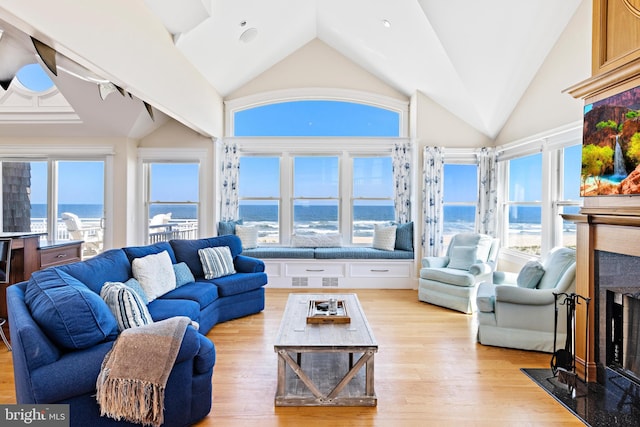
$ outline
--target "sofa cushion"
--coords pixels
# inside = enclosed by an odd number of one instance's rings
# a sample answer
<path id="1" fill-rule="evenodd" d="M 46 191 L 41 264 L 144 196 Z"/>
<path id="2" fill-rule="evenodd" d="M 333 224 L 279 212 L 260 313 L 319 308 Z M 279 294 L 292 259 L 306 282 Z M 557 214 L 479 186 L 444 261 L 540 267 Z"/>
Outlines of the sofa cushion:
<path id="1" fill-rule="evenodd" d="M 127 257 L 132 265 L 134 259 L 144 257 L 148 255 L 155 254 L 165 251 L 167 252 L 173 264 L 177 263 L 173 249 L 168 242 L 159 242 L 154 244 L 141 246 L 135 246 L 122 248 Z"/>
<path id="2" fill-rule="evenodd" d="M 143 288 L 149 302 L 168 292 L 176 287 L 176 279 L 171 259 L 167 251 L 162 252 L 145 256 L 141 258 L 135 258 L 132 263 L 132 272 L 134 277 L 140 284 Z"/>
<path id="3" fill-rule="evenodd" d="M 213 247 L 200 249 L 198 252 L 201 262 L 205 279 L 212 279 L 229 275 L 236 273 L 234 268 L 233 261 L 229 247 L 223 246 L 221 247 Z"/>
<path id="4" fill-rule="evenodd" d="M 242 245 L 243 250 L 258 247 L 258 229 L 254 226 L 250 226 L 236 225 L 236 235 L 240 238 Z"/>
<path id="5" fill-rule="evenodd" d="M 56 268 L 74 277 L 84 284 L 98 295 L 103 285 L 106 281 L 111 281 L 124 282 L 132 277 L 131 270 L 131 265 L 125 253 L 122 249 L 111 249 L 85 261 L 63 265 Z"/>
<path id="6" fill-rule="evenodd" d="M 222 297 L 244 293 L 261 287 L 267 284 L 267 275 L 264 273 L 237 273 L 232 275 L 217 278 L 210 280 L 213 283 L 218 287 L 218 293 L 220 297 Z"/>
<path id="7" fill-rule="evenodd" d="M 374 231 L 373 242 L 372 247 L 376 249 L 391 251 L 395 249 L 396 232 L 397 226 L 394 225 L 390 226 L 383 226 L 379 224 L 374 224 Z"/>
<path id="8" fill-rule="evenodd" d="M 163 299 L 181 299 L 194 301 L 198 303 L 201 309 L 209 305 L 219 297 L 218 287 L 212 283 L 204 281 L 193 282 L 175 289 L 160 297 Z"/>
<path id="9" fill-rule="evenodd" d="M 57 268 L 51 268 L 34 272 L 28 282 L 25 293 L 25 303 L 29 308 L 34 319 L 52 341 L 62 348 L 75 350 L 88 348 L 106 340 L 112 340 L 116 338 L 118 331 L 118 326 L 114 317 L 106 304 L 98 295 L 72 276 Z"/>
<path id="10" fill-rule="evenodd" d="M 173 264 L 173 267 L 176 279 L 176 288 L 195 281 L 195 279 L 191 271 L 185 262 L 180 262 L 182 263 Z"/>
<path id="11" fill-rule="evenodd" d="M 196 279 L 204 277 L 204 274 L 198 251 L 200 249 L 208 247 L 229 246 L 233 259 L 242 252 L 242 247 L 240 239 L 234 235 L 226 235 L 217 237 L 192 240 L 182 239 L 169 241 L 175 253 L 177 262 L 184 262 L 186 263 Z"/>
<path id="12" fill-rule="evenodd" d="M 199 323 L 200 311 L 200 307 L 198 302 L 184 299 L 158 298 L 148 304 L 147 308 L 154 321 L 164 320 L 176 316 L 186 316 Z"/>
<path id="13" fill-rule="evenodd" d="M 532 289 L 536 288 L 538 284 L 543 276 L 545 272 L 543 267 L 541 263 L 537 261 L 529 261 L 523 266 L 518 275 L 516 280 L 517 286 Z"/>
<path id="14" fill-rule="evenodd" d="M 397 250 L 414 251 L 413 242 L 413 222 L 407 222 L 409 223 L 396 224 L 396 230 L 395 249 Z"/>
<path id="15" fill-rule="evenodd" d="M 449 268 L 455 269 L 464 270 L 468 271 L 472 264 L 476 263 L 477 257 L 477 248 L 474 246 L 456 246 L 451 249 L 449 256 L 449 262 L 447 266 Z"/>
<path id="16" fill-rule="evenodd" d="M 119 332 L 133 327 L 137 327 L 153 323 L 153 320 L 147 309 L 146 305 L 134 290 L 122 283 L 118 282 L 106 282 L 102 288 L 100 296 L 106 303 L 117 321 Z"/>

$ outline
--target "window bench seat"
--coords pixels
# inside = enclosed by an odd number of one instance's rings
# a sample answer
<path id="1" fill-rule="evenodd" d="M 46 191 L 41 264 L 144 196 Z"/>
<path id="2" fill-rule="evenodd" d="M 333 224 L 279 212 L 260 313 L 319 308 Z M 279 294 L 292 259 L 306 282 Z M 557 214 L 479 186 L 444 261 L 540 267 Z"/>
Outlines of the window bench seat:
<path id="1" fill-rule="evenodd" d="M 294 247 L 259 247 L 251 249 L 244 249 L 242 254 L 261 259 L 282 258 L 301 259 L 368 259 L 372 260 L 389 259 L 395 259 L 414 260 L 414 252 L 402 250 L 387 251 L 368 247 L 355 247 L 320 247 L 316 248 Z"/>
<path id="2" fill-rule="evenodd" d="M 293 247 L 258 247 L 243 250 L 243 254 L 263 260 L 268 278 L 268 287 L 281 288 L 344 288 L 348 289 L 367 288 L 394 289 L 417 289 L 416 268 L 413 251 L 399 250 L 387 251 L 366 247 L 321 247 L 315 248 Z"/>

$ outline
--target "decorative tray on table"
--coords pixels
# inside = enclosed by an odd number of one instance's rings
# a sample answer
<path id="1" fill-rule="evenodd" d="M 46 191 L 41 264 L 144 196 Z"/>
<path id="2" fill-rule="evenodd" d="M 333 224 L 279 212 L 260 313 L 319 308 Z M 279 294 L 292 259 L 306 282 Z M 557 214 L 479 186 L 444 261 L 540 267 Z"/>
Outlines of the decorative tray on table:
<path id="1" fill-rule="evenodd" d="M 330 300 L 311 300 L 309 303 L 309 307 L 306 322 L 310 324 L 337 323 L 350 323 L 350 318 L 347 311 L 346 301 L 342 300 L 337 300 L 335 313 L 330 312 Z"/>

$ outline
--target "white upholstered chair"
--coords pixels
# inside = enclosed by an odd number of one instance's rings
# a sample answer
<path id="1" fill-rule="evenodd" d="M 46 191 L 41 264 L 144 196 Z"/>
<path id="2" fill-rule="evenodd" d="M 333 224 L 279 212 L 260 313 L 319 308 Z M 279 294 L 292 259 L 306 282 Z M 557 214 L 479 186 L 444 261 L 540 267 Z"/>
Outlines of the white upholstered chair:
<path id="1" fill-rule="evenodd" d="M 487 235 L 475 233 L 462 233 L 454 236 L 449 245 L 445 256 L 423 258 L 420 273 L 418 293 L 419 300 L 469 314 L 475 312 L 477 284 L 485 280 L 489 280 L 494 269 L 499 249 L 499 240 Z"/>
<path id="2" fill-rule="evenodd" d="M 546 352 L 554 352 L 554 328 L 556 314 L 555 309 L 556 305 L 554 293 L 558 294 L 575 292 L 575 273 L 576 269 L 575 250 L 557 247 L 553 249 L 542 263 L 531 262 L 526 264 L 519 273 L 494 272 L 494 281 L 480 284 L 477 295 L 478 319 L 478 340 L 481 344 L 488 345 Z M 561 314 L 557 320 L 557 336 L 556 349 L 564 348 L 567 333 L 565 315 Z M 558 298 L 558 304 L 562 302 L 564 298 Z"/>

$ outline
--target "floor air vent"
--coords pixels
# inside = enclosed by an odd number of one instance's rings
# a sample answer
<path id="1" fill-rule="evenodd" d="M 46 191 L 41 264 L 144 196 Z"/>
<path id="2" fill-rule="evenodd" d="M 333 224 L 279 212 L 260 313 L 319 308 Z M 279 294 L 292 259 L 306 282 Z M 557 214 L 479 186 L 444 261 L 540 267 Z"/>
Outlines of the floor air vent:
<path id="1" fill-rule="evenodd" d="M 293 277 L 292 280 L 292 286 L 295 287 L 304 287 L 308 286 L 308 278 L 306 277 Z"/>
<path id="2" fill-rule="evenodd" d="M 336 277 L 324 277 L 326 278 L 322 278 L 322 286 L 325 287 L 338 287 L 339 285 L 338 278 Z"/>

